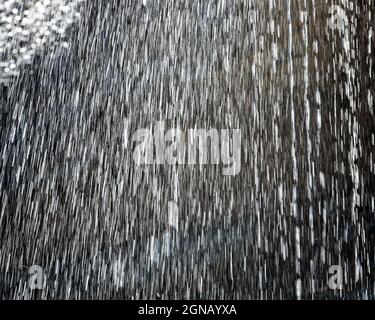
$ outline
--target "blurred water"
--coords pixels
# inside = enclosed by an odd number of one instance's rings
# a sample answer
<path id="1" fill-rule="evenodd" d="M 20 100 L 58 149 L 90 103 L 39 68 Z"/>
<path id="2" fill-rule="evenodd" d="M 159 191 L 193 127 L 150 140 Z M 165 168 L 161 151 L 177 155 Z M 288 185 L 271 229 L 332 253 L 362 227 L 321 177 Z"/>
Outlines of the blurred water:
<path id="1" fill-rule="evenodd" d="M 315 0 L 221 1 L 103 1 L 98 0 L 80 4 L 80 17 L 68 32 L 68 45 L 56 51 L 48 44 L 26 65 L 19 65 L 19 74 L 1 87 L 0 294 L 1 298 L 92 298 L 275 299 L 330 299 L 334 298 L 369 299 L 374 298 L 374 161 L 375 125 L 373 109 L 374 85 L 374 1 L 319 1 Z M 221 165 L 136 166 L 132 157 L 133 146 L 129 139 L 138 128 L 150 128 L 159 120 L 166 120 L 169 127 L 191 128 L 242 129 L 241 170 L 237 176 L 223 176 Z M 41 265 L 47 277 L 45 289 L 30 291 L 28 268 L 33 265 Z M 331 290 L 328 285 L 330 268 L 336 265 L 343 269 L 343 290 Z"/>

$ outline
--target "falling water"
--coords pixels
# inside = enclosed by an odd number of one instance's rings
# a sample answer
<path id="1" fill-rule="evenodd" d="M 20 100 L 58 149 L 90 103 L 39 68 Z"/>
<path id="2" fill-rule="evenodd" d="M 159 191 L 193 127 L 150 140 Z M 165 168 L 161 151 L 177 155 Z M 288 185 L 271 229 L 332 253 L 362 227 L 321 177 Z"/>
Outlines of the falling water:
<path id="1" fill-rule="evenodd" d="M 81 299 L 144 298 L 199 299 L 373 299 L 375 295 L 375 216 L 375 185 L 374 52 L 375 0 L 281 0 L 131 1 L 107 0 L 85 1 L 50 0 L 36 1 L 2 0 L 0 6 L 0 105 L 1 109 L 0 156 L 0 298 L 5 299 L 36 299 L 77 298 Z M 137 165 L 134 159 L 134 134 L 141 128 L 156 128 L 161 121 L 169 128 L 179 128 L 185 133 L 191 128 L 241 130 L 241 168 L 237 175 L 224 176 L 222 163 L 210 165 L 168 164 Z M 33 272 L 42 272 L 41 288 L 32 287 Z"/>

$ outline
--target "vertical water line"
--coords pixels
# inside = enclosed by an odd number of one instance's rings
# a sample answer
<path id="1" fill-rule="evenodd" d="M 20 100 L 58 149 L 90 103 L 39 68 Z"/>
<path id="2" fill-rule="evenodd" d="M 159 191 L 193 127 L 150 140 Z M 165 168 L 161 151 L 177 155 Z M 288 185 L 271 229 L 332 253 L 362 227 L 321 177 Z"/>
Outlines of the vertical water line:
<path id="1" fill-rule="evenodd" d="M 293 99 L 294 87 L 294 69 L 292 52 L 293 46 L 293 30 L 292 26 L 291 5 L 291 0 L 288 0 L 287 9 L 288 33 L 288 57 L 289 69 L 290 101 L 290 108 L 291 130 L 291 136 L 292 140 L 291 149 L 292 162 L 293 178 L 292 182 L 293 188 L 292 192 L 291 213 L 294 218 L 297 218 L 297 199 L 298 195 L 297 188 L 298 176 L 298 172 L 296 154 L 296 144 L 295 121 L 295 112 Z M 299 252 L 300 245 L 298 236 L 301 232 L 297 224 L 295 228 L 296 239 L 295 244 L 296 248 L 296 252 Z M 302 290 L 300 278 L 296 282 L 296 286 L 297 298 L 300 299 Z M 298 275 L 298 264 L 296 264 L 296 270 Z"/>

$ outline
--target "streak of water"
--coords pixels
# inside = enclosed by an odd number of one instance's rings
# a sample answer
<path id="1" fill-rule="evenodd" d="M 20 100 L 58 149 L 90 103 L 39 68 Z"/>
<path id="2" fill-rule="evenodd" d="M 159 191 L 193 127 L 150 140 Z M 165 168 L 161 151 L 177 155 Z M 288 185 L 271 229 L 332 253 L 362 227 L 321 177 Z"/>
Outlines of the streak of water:
<path id="1" fill-rule="evenodd" d="M 0 298 L 204 298 L 209 299 L 374 298 L 375 190 L 374 148 L 375 144 L 374 93 L 374 1 L 267 0 L 147 1 L 39 1 L 40 5 L 55 6 L 48 16 L 33 15 L 35 26 L 22 27 L 22 1 L 8 0 L 0 5 L 0 53 L 0 76 L 8 82 L 0 85 L 1 129 L 0 140 Z M 241 170 L 237 176 L 222 176 L 222 165 L 136 165 L 133 159 L 134 133 L 140 128 L 154 128 L 161 119 L 168 128 L 242 129 Z M 44 290 L 30 291 L 28 268 L 34 265 L 41 266 L 47 277 Z M 344 275 L 341 290 L 330 288 L 330 269 L 335 266 L 341 268 Z M 21 36 L 13 37 L 12 29 L 22 34 L 27 29 L 32 35 L 25 45 L 28 58 L 23 57 L 24 40 Z M 58 5 L 64 4 L 70 8 L 68 21 Z M 65 37 L 55 36 L 53 25 L 63 28 Z M 55 49 L 62 42 L 67 42 L 63 50 Z M 30 8 L 36 8 L 36 1 L 28 1 Z"/>

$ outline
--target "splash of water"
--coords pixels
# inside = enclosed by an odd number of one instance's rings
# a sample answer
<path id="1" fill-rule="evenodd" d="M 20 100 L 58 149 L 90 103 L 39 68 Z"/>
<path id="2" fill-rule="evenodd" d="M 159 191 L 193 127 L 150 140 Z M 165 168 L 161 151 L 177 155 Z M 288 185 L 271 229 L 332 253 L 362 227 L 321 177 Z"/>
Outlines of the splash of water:
<path id="1" fill-rule="evenodd" d="M 66 35 L 66 31 L 79 16 L 78 5 L 85 0 L 42 0 L 38 1 L 32 0 L 27 1 L 19 0 L 8 0 L 0 4 L 0 81 L 18 74 L 21 66 L 26 63 L 30 63 L 35 55 L 42 50 L 47 43 L 50 46 L 57 46 L 62 43 L 64 46 L 68 45 L 62 41 Z"/>

